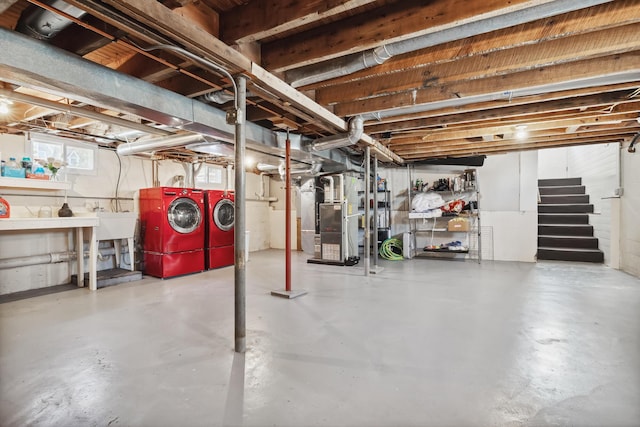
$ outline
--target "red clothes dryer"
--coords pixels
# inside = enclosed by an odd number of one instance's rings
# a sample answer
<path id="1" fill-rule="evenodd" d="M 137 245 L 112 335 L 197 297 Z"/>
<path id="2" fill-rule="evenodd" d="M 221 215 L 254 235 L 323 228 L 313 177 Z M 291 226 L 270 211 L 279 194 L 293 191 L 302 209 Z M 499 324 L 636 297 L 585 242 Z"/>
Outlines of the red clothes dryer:
<path id="1" fill-rule="evenodd" d="M 204 194 L 202 190 L 170 187 L 158 187 L 140 190 L 139 201 L 141 225 L 141 236 L 143 249 L 144 273 L 157 277 L 164 278 L 204 271 L 205 266 L 204 257 L 205 226 L 204 221 Z"/>
<path id="2" fill-rule="evenodd" d="M 233 265 L 235 260 L 234 247 L 234 222 L 235 216 L 234 193 L 229 191 L 215 190 L 205 190 L 206 218 L 206 228 L 205 251 L 206 269 L 213 269 Z"/>

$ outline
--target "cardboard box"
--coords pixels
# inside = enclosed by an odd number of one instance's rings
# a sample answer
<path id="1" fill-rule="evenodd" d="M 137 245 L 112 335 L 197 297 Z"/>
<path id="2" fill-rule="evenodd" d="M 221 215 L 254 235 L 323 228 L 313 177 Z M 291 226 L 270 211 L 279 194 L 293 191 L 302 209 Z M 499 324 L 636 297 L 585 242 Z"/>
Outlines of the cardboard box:
<path id="1" fill-rule="evenodd" d="M 40 175 L 32 174 L 28 174 L 27 173 L 26 178 L 31 179 L 50 180 L 49 176 L 47 175 Z"/>
<path id="2" fill-rule="evenodd" d="M 464 232 L 469 231 L 470 227 L 469 222 L 467 219 L 456 218 L 451 220 L 448 223 L 448 231 L 455 232 L 459 232 L 457 231 Z"/>
<path id="3" fill-rule="evenodd" d="M 4 176 L 7 177 L 20 178 L 24 178 L 26 177 L 25 168 L 14 168 L 6 166 L 5 167 L 5 172 Z"/>

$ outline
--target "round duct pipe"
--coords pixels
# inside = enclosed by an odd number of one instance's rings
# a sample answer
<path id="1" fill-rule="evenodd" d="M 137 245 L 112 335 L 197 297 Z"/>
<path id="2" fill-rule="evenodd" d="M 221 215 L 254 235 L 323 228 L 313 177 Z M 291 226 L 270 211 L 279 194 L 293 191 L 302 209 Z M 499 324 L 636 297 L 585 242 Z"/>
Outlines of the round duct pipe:
<path id="1" fill-rule="evenodd" d="M 313 144 L 311 148 L 315 151 L 320 151 L 350 146 L 356 144 L 362 136 L 365 128 L 363 127 L 364 121 L 361 116 L 355 116 L 350 119 L 348 133 L 321 138 L 317 139 Z"/>
<path id="2" fill-rule="evenodd" d="M 186 145 L 191 143 L 204 141 L 205 140 L 203 136 L 199 134 L 181 134 L 172 136 L 159 138 L 143 141 L 136 141 L 136 142 L 120 144 L 117 148 L 117 153 L 120 155 L 129 155 L 143 152 L 156 151 L 162 149 L 177 147 Z"/>
<path id="3" fill-rule="evenodd" d="M 52 39 L 61 31 L 73 23 L 73 22 L 58 14 L 34 5 L 32 5 L 23 11 L 16 25 L 16 31 L 37 39 L 46 41 Z M 48 0 L 43 3 L 76 18 L 84 16 L 86 12 L 63 1 L 59 0 Z"/>

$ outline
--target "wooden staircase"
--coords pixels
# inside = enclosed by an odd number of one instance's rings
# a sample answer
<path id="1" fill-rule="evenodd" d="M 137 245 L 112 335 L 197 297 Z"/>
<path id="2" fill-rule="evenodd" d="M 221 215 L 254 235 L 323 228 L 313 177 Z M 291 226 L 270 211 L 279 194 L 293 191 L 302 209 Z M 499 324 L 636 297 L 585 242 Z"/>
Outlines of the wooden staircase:
<path id="1" fill-rule="evenodd" d="M 580 178 L 566 178 L 562 179 L 544 179 L 538 180 L 540 199 L 538 206 L 538 245 L 537 260 L 555 260 L 600 263 L 604 263 L 604 254 L 598 247 L 598 239 L 593 236 L 593 226 L 589 225 L 589 213 L 593 213 L 593 206 L 590 202 Z"/>

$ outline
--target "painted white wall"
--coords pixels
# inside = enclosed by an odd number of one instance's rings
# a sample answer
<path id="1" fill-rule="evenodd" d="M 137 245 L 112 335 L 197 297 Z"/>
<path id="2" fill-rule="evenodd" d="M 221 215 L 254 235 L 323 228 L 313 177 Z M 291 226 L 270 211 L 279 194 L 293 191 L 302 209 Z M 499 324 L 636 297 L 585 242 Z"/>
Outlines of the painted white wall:
<path id="1" fill-rule="evenodd" d="M 640 175 L 640 152 L 628 153 L 626 147 L 621 152 L 622 183 L 624 191 L 620 201 L 620 223 L 621 227 L 620 236 L 620 268 L 624 271 L 637 277 L 640 277 Z"/>
<path id="2" fill-rule="evenodd" d="M 534 262 L 537 249 L 537 175 L 538 159 L 536 153 L 524 152 L 491 156 L 487 157 L 483 167 L 478 169 L 478 183 L 481 195 L 479 207 L 481 212 L 483 258 L 506 261 Z"/>
<path id="3" fill-rule="evenodd" d="M 285 210 L 281 210 L 271 209 L 270 212 L 269 217 L 271 233 L 270 247 L 276 249 L 285 249 L 286 244 L 285 221 Z M 292 210 L 290 214 L 291 225 L 290 230 L 291 233 L 290 238 L 291 250 L 293 251 L 298 250 L 297 245 L 297 237 L 296 232 L 297 228 L 296 223 L 296 211 Z"/>
<path id="4" fill-rule="evenodd" d="M 86 212 L 97 206 L 109 211 L 116 210 L 116 204 L 111 198 L 115 197 L 119 170 L 122 165 L 117 193 L 120 198 L 130 199 L 119 202 L 119 211 L 136 211 L 134 200 L 139 189 L 152 186 L 152 161 L 127 155 L 119 159 L 112 150 L 98 150 L 96 175 L 80 175 L 66 174 L 66 179 L 73 184 L 68 194 L 69 207 L 76 213 Z M 36 255 L 75 250 L 72 233 L 60 231 L 43 233 L 13 232 L 0 234 L 0 259 Z M 68 283 L 71 275 L 75 273 L 75 262 L 0 270 L 0 294 L 9 293 Z M 10 202 L 13 211 L 35 216 L 42 206 L 49 206 L 55 214 L 64 201 L 64 192 L 21 189 L 0 188 L 0 194 Z M 255 251 L 271 248 L 271 236 L 270 223 L 271 209 L 267 201 L 247 200 L 246 205 L 246 222 L 249 233 L 249 251 Z M 0 151 L 2 158 L 30 156 L 30 143 L 22 136 L 0 135 Z M 177 177 L 186 175 L 181 163 L 169 160 L 160 161 L 159 180 L 162 186 L 176 186 Z M 247 192 L 248 198 L 255 198 L 255 193 L 260 193 L 260 176 L 249 173 L 246 177 Z M 222 183 L 197 186 L 209 189 L 224 189 L 226 185 L 226 173 L 222 170 Z M 99 269 L 114 268 L 114 262 L 110 259 L 97 265 Z M 101 242 L 101 247 L 112 247 L 112 242 Z M 233 189 L 233 172 L 229 187 Z"/>
<path id="5" fill-rule="evenodd" d="M 618 245 L 617 240 L 612 243 L 612 233 L 616 234 L 617 230 L 612 230 L 612 224 L 617 223 L 614 213 L 616 209 L 615 203 L 612 199 L 617 198 L 616 191 L 620 184 L 619 163 L 619 144 L 615 143 L 600 144 L 539 150 L 539 175 L 541 179 L 548 178 L 581 177 L 587 193 L 590 197 L 590 201 L 594 206 L 594 213 L 589 215 L 590 224 L 594 226 L 594 235 L 599 241 L 599 248 L 604 252 L 605 264 L 614 267 L 618 266 L 617 248 L 612 250 L 612 245 Z"/>
<path id="6" fill-rule="evenodd" d="M 538 178 L 542 179 L 566 178 L 571 176 L 568 175 L 568 147 L 562 147 L 560 148 L 538 150 Z"/>
<path id="7" fill-rule="evenodd" d="M 569 148 L 569 175 L 574 176 L 581 176 L 587 192 L 590 196 L 590 201 L 594 206 L 594 214 L 590 214 L 590 222 L 594 229 L 594 236 L 599 239 L 599 247 L 604 252 L 606 265 L 611 265 L 611 245 L 612 211 L 611 198 L 617 197 L 615 193 L 620 184 L 619 169 L 619 144 L 615 143 L 573 147 Z"/>

